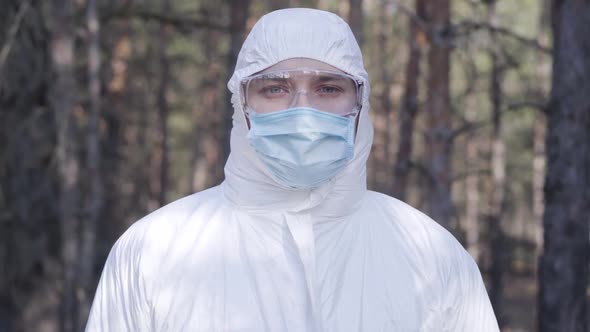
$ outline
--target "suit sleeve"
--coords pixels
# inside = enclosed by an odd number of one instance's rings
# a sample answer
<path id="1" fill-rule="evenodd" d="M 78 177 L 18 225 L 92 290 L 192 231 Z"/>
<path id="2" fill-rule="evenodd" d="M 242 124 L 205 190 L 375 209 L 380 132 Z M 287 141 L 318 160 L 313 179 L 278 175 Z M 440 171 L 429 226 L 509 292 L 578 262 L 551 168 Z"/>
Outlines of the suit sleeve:
<path id="1" fill-rule="evenodd" d="M 150 312 L 147 298 L 145 280 L 141 270 L 142 250 L 142 228 L 136 223 L 120 238 L 112 248 L 104 267 L 91 309 L 85 332 L 114 332 L 151 331 L 149 322 Z"/>
<path id="2" fill-rule="evenodd" d="M 484 332 L 499 332 L 499 327 L 478 267 L 472 258 L 466 251 L 461 248 L 460 252 L 456 259 L 452 272 L 449 277 L 447 297 L 448 311 L 449 314 L 445 320 L 445 326 L 444 331 L 453 332 L 471 332 L 475 331 Z"/>

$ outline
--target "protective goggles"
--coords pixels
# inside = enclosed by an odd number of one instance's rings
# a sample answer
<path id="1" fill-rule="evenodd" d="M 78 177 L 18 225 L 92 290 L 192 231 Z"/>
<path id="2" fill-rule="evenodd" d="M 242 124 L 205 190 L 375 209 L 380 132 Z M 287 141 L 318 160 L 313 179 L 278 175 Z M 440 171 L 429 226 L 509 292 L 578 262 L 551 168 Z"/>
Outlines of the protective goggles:
<path id="1" fill-rule="evenodd" d="M 344 116 L 354 116 L 360 111 L 362 104 L 363 82 L 348 74 L 304 68 L 292 70 L 285 70 L 262 73 L 251 76 L 242 80 L 241 84 L 242 92 L 242 103 L 247 114 L 251 112 L 260 113 L 269 113 L 296 107 L 310 107 L 322 111 Z"/>

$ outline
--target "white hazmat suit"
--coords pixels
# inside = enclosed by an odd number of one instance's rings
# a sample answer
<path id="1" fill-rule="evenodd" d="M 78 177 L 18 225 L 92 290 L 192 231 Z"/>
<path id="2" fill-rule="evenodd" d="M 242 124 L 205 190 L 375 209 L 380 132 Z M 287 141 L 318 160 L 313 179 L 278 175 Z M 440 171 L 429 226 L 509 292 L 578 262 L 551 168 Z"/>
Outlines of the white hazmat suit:
<path id="1" fill-rule="evenodd" d="M 369 116 L 368 91 L 369 84 L 359 48 L 347 24 L 335 14 L 309 9 L 288 9 L 273 12 L 261 18 L 247 38 L 239 55 L 235 71 L 228 84 L 235 109 L 231 137 L 231 153 L 225 168 L 225 180 L 221 185 L 173 202 L 135 223 L 114 245 L 104 268 L 86 328 L 86 332 L 165 331 L 215 332 L 307 331 L 312 332 L 380 331 L 485 332 L 499 331 L 479 270 L 471 257 L 447 231 L 419 211 L 395 199 L 366 189 L 366 163 L 372 143 L 373 131 Z M 289 58 L 307 58 L 324 62 L 364 81 L 365 89 L 354 149 L 354 157 L 336 177 L 313 189 L 297 190 L 279 184 L 247 143 L 248 126 L 241 108 L 239 84 L 244 78 Z"/>

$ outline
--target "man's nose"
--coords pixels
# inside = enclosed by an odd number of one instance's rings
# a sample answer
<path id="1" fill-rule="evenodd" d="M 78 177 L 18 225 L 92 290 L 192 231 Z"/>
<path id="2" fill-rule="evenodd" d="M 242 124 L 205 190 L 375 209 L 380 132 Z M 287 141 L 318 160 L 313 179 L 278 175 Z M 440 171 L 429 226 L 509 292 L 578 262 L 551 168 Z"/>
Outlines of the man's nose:
<path id="1" fill-rule="evenodd" d="M 297 92 L 293 98 L 292 97 L 291 105 L 289 105 L 290 108 L 295 107 L 309 107 L 313 106 L 311 105 L 307 91 L 297 91 Z"/>

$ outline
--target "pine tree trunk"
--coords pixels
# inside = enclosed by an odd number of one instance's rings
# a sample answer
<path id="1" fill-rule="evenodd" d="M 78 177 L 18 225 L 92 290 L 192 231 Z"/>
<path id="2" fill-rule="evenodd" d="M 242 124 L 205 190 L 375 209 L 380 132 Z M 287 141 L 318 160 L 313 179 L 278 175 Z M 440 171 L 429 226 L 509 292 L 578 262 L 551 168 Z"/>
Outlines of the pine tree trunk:
<path id="1" fill-rule="evenodd" d="M 465 219 L 463 223 L 463 228 L 465 232 L 465 244 L 466 248 L 476 262 L 480 261 L 481 250 L 480 245 L 480 197 L 480 174 L 476 171 L 480 164 L 479 151 L 481 143 L 477 133 L 469 133 L 465 145 L 465 150 L 467 169 L 467 174 L 465 182 Z M 478 108 L 474 105 L 469 105 L 466 111 L 466 119 L 473 124 L 476 120 L 476 115 Z M 471 104 L 476 104 L 477 102 L 474 98 L 470 100 Z"/>
<path id="2" fill-rule="evenodd" d="M 544 194 L 543 189 L 546 171 L 546 150 L 545 146 L 546 130 L 547 126 L 545 110 L 543 109 L 536 114 L 533 126 L 533 149 L 532 182 L 532 212 L 533 218 L 529 228 L 528 238 L 533 240 L 535 245 L 535 255 L 538 259 L 541 257 L 543 242 L 543 226 L 544 200 Z M 544 44 L 549 44 L 549 39 L 548 33 L 550 19 L 551 5 L 551 0 L 542 0 L 542 9 L 539 18 L 539 25 L 537 39 Z M 547 74 L 545 72 L 542 57 L 545 55 L 537 51 L 534 58 L 538 78 L 538 82 L 545 82 Z M 540 85 L 539 90 L 545 91 L 545 87 Z M 538 264 L 534 266 L 538 271 Z"/>
<path id="3" fill-rule="evenodd" d="M 50 14 L 43 2 L 27 0 L 0 0 L 0 331 L 41 331 L 41 325 L 48 330 L 58 331 L 60 304 L 59 287 L 63 276 L 61 266 L 59 208 L 59 184 L 56 154 L 56 131 L 54 112 L 48 108 L 48 82 L 55 83 L 55 77 L 50 55 L 50 32 L 47 25 L 51 20 L 43 15 Z M 42 263 L 44 268 L 37 268 Z"/>
<path id="4" fill-rule="evenodd" d="M 191 162 L 192 176 L 192 191 L 197 192 L 218 184 L 223 180 L 223 156 L 219 148 L 219 142 L 223 142 L 224 124 L 224 114 L 221 112 L 215 112 L 219 109 L 220 103 L 220 86 L 219 82 L 222 80 L 221 69 L 223 65 L 219 60 L 219 52 L 218 41 L 221 37 L 221 32 L 216 30 L 212 30 L 204 32 L 202 40 L 206 50 L 207 65 L 205 77 L 201 84 L 202 88 L 202 102 L 199 107 L 193 107 L 193 119 L 195 126 L 195 132 L 199 134 L 199 138 L 194 150 Z M 211 15 L 218 15 L 213 11 L 220 11 L 214 6 L 210 6 Z"/>
<path id="5" fill-rule="evenodd" d="M 383 123 L 382 127 L 381 136 L 382 144 L 380 157 L 375 165 L 377 173 L 378 180 L 375 187 L 378 192 L 388 193 L 391 187 L 390 183 L 391 177 L 389 166 L 388 168 L 390 156 L 389 150 L 391 138 L 391 115 L 393 115 L 393 108 L 390 93 L 392 82 L 391 76 L 388 69 L 389 65 L 385 65 L 389 62 L 388 57 L 388 46 L 389 36 L 392 30 L 391 18 L 387 13 L 387 7 L 389 4 L 387 0 L 381 0 L 379 4 L 379 32 L 377 38 L 379 49 L 380 59 L 379 63 L 384 64 L 384 68 L 380 69 L 381 79 L 381 83 L 383 88 L 379 97 L 381 114 Z"/>
<path id="6" fill-rule="evenodd" d="M 389 165 L 389 151 L 391 122 L 390 117 L 392 114 L 392 103 L 390 97 L 390 89 L 392 84 L 389 69 L 391 60 L 388 57 L 388 49 L 389 37 L 392 27 L 391 20 L 387 13 L 388 0 L 380 0 L 378 3 L 379 12 L 375 19 L 374 32 L 376 34 L 375 63 L 379 63 L 383 66 L 380 70 L 378 80 L 374 80 L 372 87 L 378 101 L 373 107 L 372 112 L 374 127 L 374 135 L 372 149 L 370 156 L 370 169 L 372 174 L 369 177 L 369 182 L 372 189 L 377 191 L 386 193 L 391 190 L 390 180 L 392 179 L 391 169 Z"/>
<path id="7" fill-rule="evenodd" d="M 289 0 L 269 0 L 269 11 L 272 11 L 280 9 L 287 8 L 289 5 Z"/>
<path id="8" fill-rule="evenodd" d="M 422 56 L 422 48 L 425 42 L 425 35 L 414 18 L 409 18 L 409 28 L 410 32 L 408 44 L 409 44 L 409 53 L 408 62 L 406 67 L 405 88 L 404 96 L 400 110 L 398 131 L 399 135 L 396 161 L 393 174 L 392 192 L 393 196 L 401 200 L 405 200 L 408 182 L 411 166 L 415 120 L 418 110 L 418 98 L 420 74 L 420 64 Z M 425 4 L 424 0 L 415 0 L 415 7 L 417 19 L 424 19 L 425 13 Z"/>
<path id="9" fill-rule="evenodd" d="M 94 271 L 97 223 L 103 203 L 103 187 L 100 169 L 101 161 L 101 151 L 99 126 L 101 102 L 100 89 L 101 85 L 100 74 L 100 61 L 99 24 L 96 0 L 87 0 L 88 55 L 88 76 L 89 110 L 87 136 L 86 166 L 88 186 L 85 217 L 81 226 L 82 233 L 79 263 L 80 269 L 79 273 L 80 295 L 80 318 L 81 326 L 77 329 L 81 331 L 90 309 L 93 291 L 92 287 L 94 275 Z"/>
<path id="10" fill-rule="evenodd" d="M 536 247 L 536 257 L 540 257 L 543 243 L 543 228 L 544 198 L 543 188 L 544 184 L 546 171 L 546 156 L 545 141 L 547 124 L 545 114 L 538 112 L 533 124 L 533 147 L 532 184 L 532 205 L 533 222 L 531 226 L 534 235 L 533 239 Z"/>
<path id="11" fill-rule="evenodd" d="M 588 94 L 590 86 L 590 40 L 587 35 L 590 30 L 590 2 L 582 0 L 556 0 L 553 5 L 553 31 L 554 51 L 552 89 L 547 122 L 547 174 L 545 184 L 544 241 L 544 250 L 540 266 L 539 328 L 541 332 L 579 332 L 588 330 L 587 303 L 586 297 L 589 273 L 590 248 L 589 239 L 590 205 L 590 99 Z"/>
<path id="12" fill-rule="evenodd" d="M 76 103 L 76 81 L 74 75 L 75 60 L 74 35 L 76 30 L 74 22 L 75 8 L 72 0 L 60 0 L 48 4 L 48 23 L 51 36 L 50 45 L 50 52 L 55 78 L 50 88 L 49 97 L 50 105 L 56 116 L 57 134 L 57 166 L 60 183 L 59 200 L 59 212 L 61 235 L 61 254 L 63 274 L 61 282 L 61 330 L 65 332 L 72 332 L 78 329 L 78 308 L 76 298 L 76 288 L 78 255 L 79 251 L 78 235 L 79 225 L 79 180 L 80 165 L 77 142 L 79 139 L 77 129 L 77 121 L 73 114 Z"/>
<path id="13" fill-rule="evenodd" d="M 492 30 L 491 35 L 490 57 L 491 59 L 490 96 L 492 108 L 491 167 L 492 174 L 490 196 L 490 211 L 488 216 L 491 248 L 491 280 L 490 299 L 500 326 L 503 327 L 503 309 L 502 305 L 505 258 L 505 238 L 502 224 L 505 202 L 506 180 L 506 150 L 502 134 L 503 129 L 502 120 L 502 81 L 503 71 L 501 67 L 499 51 L 496 47 L 498 43 L 496 34 Z M 495 0 L 488 2 L 489 25 L 497 25 L 496 16 Z"/>
<path id="14" fill-rule="evenodd" d="M 318 7 L 318 3 L 317 5 L 318 0 L 288 0 L 289 6 L 290 7 L 299 7 L 316 8 Z"/>
<path id="15" fill-rule="evenodd" d="M 229 81 L 234 70 L 239 52 L 245 37 L 246 25 L 249 15 L 250 0 L 229 0 L 231 21 L 230 30 L 230 44 L 229 53 L 227 59 L 227 78 L 225 82 Z M 230 151 L 230 135 L 232 126 L 233 106 L 228 95 L 225 106 L 224 119 L 224 129 L 225 135 L 222 141 L 223 143 L 221 151 L 223 151 L 223 160 L 225 161 L 229 155 Z"/>
<path id="16" fill-rule="evenodd" d="M 355 36 L 359 46 L 363 47 L 362 46 L 364 40 L 363 31 L 363 24 L 364 18 L 362 4 L 362 0 L 349 0 L 348 23 Z"/>
<path id="17" fill-rule="evenodd" d="M 451 47 L 449 37 L 450 16 L 451 12 L 450 0 L 428 1 L 428 15 L 431 33 L 430 48 L 428 55 L 429 72 L 427 82 L 428 88 L 426 110 L 428 114 L 428 127 L 426 137 L 426 160 L 431 182 L 431 186 L 427 195 L 427 203 L 429 215 L 444 227 L 450 229 L 450 225 L 453 214 L 453 206 L 451 198 L 451 180 L 452 176 L 451 161 L 453 140 L 450 98 L 450 57 Z"/>
<path id="18" fill-rule="evenodd" d="M 153 178 L 155 182 L 152 188 L 154 197 L 156 198 L 159 206 L 163 206 L 166 202 L 166 192 L 168 188 L 168 153 L 168 119 L 169 107 L 167 97 L 170 79 L 170 64 L 167 53 L 169 33 L 169 29 L 163 22 L 160 27 L 159 38 L 159 83 L 157 99 L 157 105 L 158 115 L 156 139 L 158 147 L 155 154 L 156 174 Z M 161 5 L 162 14 L 167 15 L 171 10 L 170 0 L 162 0 Z"/>
<path id="19" fill-rule="evenodd" d="M 102 31 L 102 38 L 110 51 L 106 55 L 107 60 L 104 61 L 106 75 L 109 79 L 106 83 L 106 92 L 104 98 L 103 119 L 105 128 L 104 141 L 103 169 L 108 170 L 104 178 L 105 191 L 104 204 L 109 209 L 104 209 L 101 220 L 100 233 L 105 235 L 104 241 L 112 244 L 128 226 L 131 221 L 125 219 L 132 217 L 140 211 L 144 211 L 142 202 L 133 195 L 140 183 L 145 185 L 148 181 L 143 177 L 146 167 L 137 170 L 127 157 L 129 140 L 128 127 L 137 125 L 132 120 L 132 115 L 138 111 L 147 109 L 138 106 L 133 108 L 134 95 L 131 93 L 129 68 L 132 54 L 131 39 L 132 31 L 129 22 L 117 22 Z M 133 188 L 130 194 L 126 194 L 128 188 Z M 148 192 L 147 187 L 143 194 Z M 132 151 L 140 150 L 136 148 Z"/>

